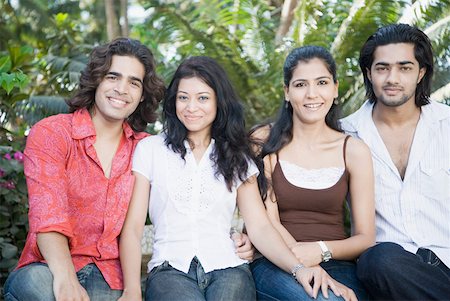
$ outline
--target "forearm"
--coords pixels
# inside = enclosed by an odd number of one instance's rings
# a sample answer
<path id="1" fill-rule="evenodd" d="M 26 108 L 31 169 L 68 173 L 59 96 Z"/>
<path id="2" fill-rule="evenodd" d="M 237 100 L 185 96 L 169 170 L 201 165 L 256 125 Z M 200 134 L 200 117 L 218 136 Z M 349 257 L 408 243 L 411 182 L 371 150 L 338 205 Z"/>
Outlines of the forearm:
<path id="1" fill-rule="evenodd" d="M 252 242 L 259 251 L 268 259 L 276 265 L 287 272 L 291 272 L 293 267 L 299 263 L 298 259 L 294 255 L 290 250 L 281 236 L 276 229 L 272 227 L 271 223 L 267 223 L 267 224 L 250 229 L 247 227 L 248 234 Z"/>
<path id="2" fill-rule="evenodd" d="M 272 223 L 274 227 L 278 232 L 281 236 L 288 247 L 290 247 L 296 243 L 297 242 L 294 238 L 281 223 L 273 222 Z"/>
<path id="3" fill-rule="evenodd" d="M 142 257 L 140 244 L 142 233 L 140 234 L 135 231 L 124 229 L 121 234 L 120 241 L 120 260 L 123 274 L 124 284 L 124 292 L 132 294 L 141 294 L 140 274 L 141 268 L 141 257 Z"/>
<path id="4" fill-rule="evenodd" d="M 357 234 L 346 239 L 333 241 L 325 241 L 328 248 L 331 251 L 333 259 L 342 260 L 353 260 L 357 258 L 363 252 L 368 248 L 374 245 L 375 241 L 373 236 L 366 234 Z"/>
<path id="5" fill-rule="evenodd" d="M 52 273 L 54 278 L 67 279 L 76 278 L 76 273 L 75 268 L 73 264 L 71 256 L 67 237 L 59 233 L 55 232 L 49 232 L 45 233 L 37 233 L 37 242 L 40 252 L 47 263 L 49 268 Z"/>

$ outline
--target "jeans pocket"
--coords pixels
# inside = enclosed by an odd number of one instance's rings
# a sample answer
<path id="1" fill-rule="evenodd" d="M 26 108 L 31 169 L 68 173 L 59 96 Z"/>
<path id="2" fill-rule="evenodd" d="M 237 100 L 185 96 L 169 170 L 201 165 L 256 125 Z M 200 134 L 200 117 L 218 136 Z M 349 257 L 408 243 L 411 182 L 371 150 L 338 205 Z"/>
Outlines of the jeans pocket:
<path id="1" fill-rule="evenodd" d="M 5 301 L 20 301 L 14 297 L 11 293 L 8 292 L 4 294 Z"/>

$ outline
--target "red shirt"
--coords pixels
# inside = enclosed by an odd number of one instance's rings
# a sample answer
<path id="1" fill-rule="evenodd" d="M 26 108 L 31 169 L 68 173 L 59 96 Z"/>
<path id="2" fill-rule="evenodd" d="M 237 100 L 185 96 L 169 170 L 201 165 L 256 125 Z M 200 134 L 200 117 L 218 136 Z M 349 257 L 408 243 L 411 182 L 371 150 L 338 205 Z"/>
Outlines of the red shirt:
<path id="1" fill-rule="evenodd" d="M 25 247 L 19 261 L 18 268 L 34 262 L 45 262 L 37 245 L 37 233 L 58 232 L 68 237 L 71 255 L 76 271 L 91 263 L 95 263 L 112 289 L 123 289 L 122 274 L 119 258 L 118 240 L 128 207 L 134 182 L 134 177 L 131 172 L 132 154 L 138 141 L 149 134 L 143 133 L 135 133 L 127 123 L 123 124 L 123 136 L 113 160 L 109 179 L 105 177 L 94 147 L 96 133 L 90 116 L 87 110 L 83 109 L 70 114 L 61 114 L 41 120 L 30 131 L 24 153 L 24 169 L 27 182 L 29 198 L 29 222 L 30 228 Z"/>

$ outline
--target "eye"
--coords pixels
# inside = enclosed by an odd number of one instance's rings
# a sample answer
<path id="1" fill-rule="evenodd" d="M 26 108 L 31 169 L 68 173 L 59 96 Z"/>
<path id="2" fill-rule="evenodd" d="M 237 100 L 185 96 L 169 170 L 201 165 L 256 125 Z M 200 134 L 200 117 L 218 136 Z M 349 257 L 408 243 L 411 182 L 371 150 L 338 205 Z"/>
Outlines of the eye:
<path id="1" fill-rule="evenodd" d="M 412 70 L 412 67 L 408 66 L 404 66 L 400 67 L 400 70 L 403 71 L 408 71 Z"/>
<path id="2" fill-rule="evenodd" d="M 178 95 L 177 98 L 178 101 L 183 102 L 187 101 L 188 97 L 187 99 L 187 96 L 183 95 Z"/>
<path id="3" fill-rule="evenodd" d="M 294 85 L 294 87 L 305 87 L 306 85 L 306 83 L 302 82 L 296 82 Z"/>
<path id="4" fill-rule="evenodd" d="M 378 66 L 377 68 L 376 66 L 376 71 L 382 72 L 388 70 L 388 68 L 384 66 Z"/>
<path id="5" fill-rule="evenodd" d="M 113 81 L 117 79 L 119 77 L 117 76 L 112 74 L 108 74 L 104 77 L 108 80 L 109 80 Z"/>
<path id="6" fill-rule="evenodd" d="M 133 81 L 131 81 L 131 85 L 136 86 L 134 87 L 140 88 L 141 87 L 141 83 L 139 81 L 135 80 Z"/>
<path id="7" fill-rule="evenodd" d="M 200 96 L 199 99 L 200 102 L 204 103 L 209 100 L 209 97 L 207 96 Z"/>
<path id="8" fill-rule="evenodd" d="M 328 83 L 328 81 L 326 80 L 319 80 L 318 83 L 318 85 L 327 85 Z"/>

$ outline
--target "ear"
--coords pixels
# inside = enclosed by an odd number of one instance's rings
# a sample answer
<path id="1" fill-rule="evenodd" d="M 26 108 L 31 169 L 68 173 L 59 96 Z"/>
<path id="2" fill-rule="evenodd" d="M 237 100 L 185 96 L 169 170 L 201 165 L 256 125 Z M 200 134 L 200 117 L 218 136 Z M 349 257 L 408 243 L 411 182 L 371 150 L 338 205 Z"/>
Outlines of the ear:
<path id="1" fill-rule="evenodd" d="M 370 69 L 368 68 L 366 68 L 366 73 L 368 78 L 370 82 L 372 82 L 371 73 Z"/>
<path id="2" fill-rule="evenodd" d="M 144 96 L 142 96 L 140 100 L 140 102 L 143 102 L 144 100 Z"/>
<path id="3" fill-rule="evenodd" d="M 418 85 L 426 73 L 426 71 L 427 71 L 425 67 L 423 67 L 419 70 L 419 74 L 418 78 L 417 83 Z"/>
<path id="4" fill-rule="evenodd" d="M 289 101 L 289 97 L 288 95 L 289 91 L 289 87 L 288 86 L 284 86 L 284 94 L 285 94 L 284 96 L 285 100 Z"/>
<path id="5" fill-rule="evenodd" d="M 335 93 L 334 98 L 337 98 L 338 96 L 339 81 L 336 81 L 335 86 Z"/>

